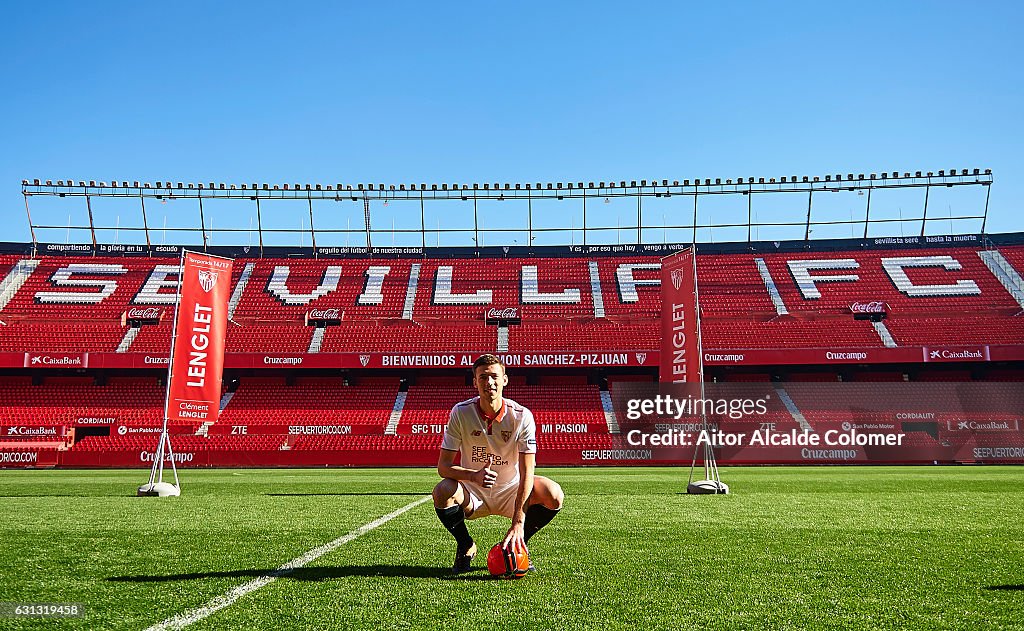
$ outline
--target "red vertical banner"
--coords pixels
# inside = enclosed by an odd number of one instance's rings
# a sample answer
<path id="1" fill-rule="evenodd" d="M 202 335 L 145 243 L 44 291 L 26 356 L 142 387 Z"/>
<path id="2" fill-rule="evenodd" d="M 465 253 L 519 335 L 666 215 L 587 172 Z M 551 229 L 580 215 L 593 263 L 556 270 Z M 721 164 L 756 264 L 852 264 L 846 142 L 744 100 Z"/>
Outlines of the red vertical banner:
<path id="1" fill-rule="evenodd" d="M 661 278 L 661 342 L 659 382 L 667 383 L 698 382 L 702 381 L 702 364 L 698 314 L 695 258 L 693 247 L 662 259 Z"/>
<path id="2" fill-rule="evenodd" d="M 233 260 L 185 251 L 183 259 L 180 297 L 176 318 L 175 341 L 173 346 L 166 414 L 169 421 L 216 421 L 219 413 L 229 297 Z"/>

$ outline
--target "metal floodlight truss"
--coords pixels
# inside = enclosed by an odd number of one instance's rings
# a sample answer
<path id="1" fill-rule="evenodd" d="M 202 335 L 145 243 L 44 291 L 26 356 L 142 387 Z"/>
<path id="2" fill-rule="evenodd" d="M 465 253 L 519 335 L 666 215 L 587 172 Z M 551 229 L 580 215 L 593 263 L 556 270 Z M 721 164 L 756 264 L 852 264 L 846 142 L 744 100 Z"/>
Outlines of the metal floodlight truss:
<path id="1" fill-rule="evenodd" d="M 33 244 L 37 244 L 37 230 L 89 230 L 94 247 L 97 230 L 141 231 L 150 246 L 152 229 L 146 216 L 146 200 L 193 199 L 198 201 L 199 225 L 173 231 L 201 233 L 204 248 L 214 232 L 253 232 L 242 228 L 216 228 L 208 225 L 202 202 L 227 199 L 248 200 L 255 204 L 260 249 L 262 253 L 264 233 L 308 233 L 315 253 L 318 234 L 364 234 L 367 247 L 372 247 L 375 234 L 419 234 L 422 247 L 426 248 L 426 233 L 471 233 L 478 247 L 486 233 L 527 232 L 531 245 L 537 233 L 582 233 L 582 246 L 588 245 L 588 235 L 621 228 L 587 223 L 587 203 L 608 202 L 613 198 L 631 198 L 636 202 L 637 226 L 628 228 L 642 244 L 643 229 L 692 231 L 692 242 L 696 242 L 698 229 L 746 228 L 748 243 L 757 227 L 802 227 L 805 240 L 809 240 L 815 226 L 840 225 L 862 225 L 865 239 L 872 224 L 920 222 L 920 234 L 924 237 L 929 221 L 980 221 L 980 234 L 985 234 L 992 177 L 991 169 L 953 169 L 934 172 L 884 172 L 880 174 L 839 174 L 819 176 L 792 176 L 725 179 L 661 180 L 623 180 L 618 182 L 453 184 L 246 184 L 116 181 L 22 180 L 22 192 Z M 33 223 L 29 199 L 39 196 L 84 198 L 89 224 L 50 225 Z M 986 189 L 984 209 L 958 215 L 929 216 L 929 198 L 932 187 L 982 186 Z M 923 188 L 923 204 L 919 215 L 895 219 L 871 219 L 871 197 L 874 190 Z M 313 200 L 363 201 L 365 227 L 352 229 L 315 229 Z M 801 221 L 754 221 L 754 196 L 801 192 L 807 194 L 806 217 Z M 865 195 L 865 219 L 825 220 L 814 218 L 815 194 L 853 190 Z M 478 201 L 524 200 L 528 211 L 525 229 L 489 228 L 480 227 Z M 139 226 L 100 226 L 94 221 L 91 202 L 93 198 L 138 198 L 142 222 Z M 308 205 L 309 229 L 263 228 L 261 200 L 289 200 Z M 747 221 L 730 223 L 698 222 L 700 199 L 719 195 L 742 195 L 747 197 Z M 582 226 L 535 228 L 533 202 L 540 200 L 562 200 L 569 204 L 579 204 L 583 218 Z M 425 226 L 425 207 L 454 200 L 473 201 L 473 226 L 437 229 Z M 645 225 L 642 217 L 645 199 L 674 196 L 692 198 L 692 213 L 674 213 L 672 225 Z M 372 228 L 370 204 L 378 202 L 420 212 L 419 228 Z"/>

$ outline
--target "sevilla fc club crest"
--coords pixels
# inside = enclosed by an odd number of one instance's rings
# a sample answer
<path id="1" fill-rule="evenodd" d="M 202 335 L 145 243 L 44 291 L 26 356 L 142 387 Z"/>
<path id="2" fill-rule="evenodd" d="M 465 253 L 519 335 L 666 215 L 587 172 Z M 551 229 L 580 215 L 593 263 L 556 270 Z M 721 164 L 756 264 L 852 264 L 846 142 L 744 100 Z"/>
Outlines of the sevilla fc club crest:
<path id="1" fill-rule="evenodd" d="M 683 269 L 672 269 L 671 272 L 671 280 L 675 289 L 679 291 L 683 278 Z"/>
<path id="2" fill-rule="evenodd" d="M 507 431 L 503 430 L 504 431 L 501 431 L 502 438 L 504 442 L 508 442 L 510 440 L 512 433 L 511 431 Z"/>
<path id="3" fill-rule="evenodd" d="M 218 272 L 213 272 L 206 270 L 199 270 L 198 275 L 199 281 L 201 286 L 206 293 L 210 292 L 217 282 L 219 274 Z"/>
<path id="4" fill-rule="evenodd" d="M 359 355 L 359 359 L 362 366 L 365 367 L 368 365 L 370 359 L 370 355 L 364 355 Z"/>
<path id="5" fill-rule="evenodd" d="M 636 353 L 636 358 L 639 364 L 643 364 L 646 359 L 647 355 L 646 353 Z"/>

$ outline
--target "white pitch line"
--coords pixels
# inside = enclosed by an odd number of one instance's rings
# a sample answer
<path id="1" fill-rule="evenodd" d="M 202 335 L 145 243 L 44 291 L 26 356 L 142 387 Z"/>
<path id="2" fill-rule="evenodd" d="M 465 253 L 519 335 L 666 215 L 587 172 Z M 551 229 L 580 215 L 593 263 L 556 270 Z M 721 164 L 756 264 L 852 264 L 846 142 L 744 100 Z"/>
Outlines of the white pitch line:
<path id="1" fill-rule="evenodd" d="M 222 609 L 231 605 L 242 597 L 265 586 L 280 577 L 285 576 L 341 546 L 382 525 L 408 511 L 428 501 L 432 497 L 426 496 L 358 528 L 326 544 L 310 550 L 303 555 L 292 560 L 273 571 L 237 587 L 215 598 L 205 605 L 191 611 L 176 615 L 158 624 L 149 627 L 146 631 L 158 631 L 182 629 L 193 623 L 197 622 Z"/>

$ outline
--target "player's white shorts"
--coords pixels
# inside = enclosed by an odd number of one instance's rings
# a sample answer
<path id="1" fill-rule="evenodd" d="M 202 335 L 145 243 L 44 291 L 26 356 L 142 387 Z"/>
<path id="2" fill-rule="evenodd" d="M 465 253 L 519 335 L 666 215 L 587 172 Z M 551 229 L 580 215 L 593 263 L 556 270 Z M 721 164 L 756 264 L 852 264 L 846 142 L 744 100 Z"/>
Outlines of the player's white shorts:
<path id="1" fill-rule="evenodd" d="M 475 519 L 491 515 L 500 515 L 512 519 L 515 509 L 515 503 L 519 487 L 518 481 L 501 490 L 484 489 L 474 483 L 466 481 L 459 481 L 468 497 L 468 507 L 472 509 L 472 513 L 467 519 Z"/>

